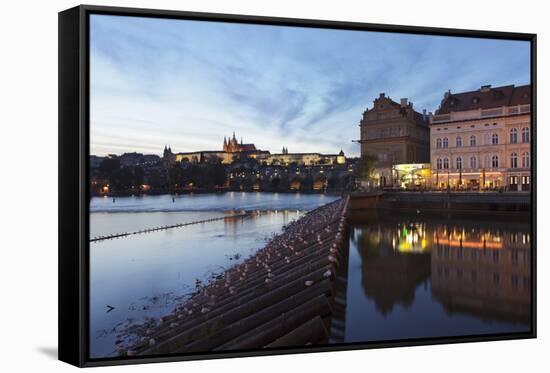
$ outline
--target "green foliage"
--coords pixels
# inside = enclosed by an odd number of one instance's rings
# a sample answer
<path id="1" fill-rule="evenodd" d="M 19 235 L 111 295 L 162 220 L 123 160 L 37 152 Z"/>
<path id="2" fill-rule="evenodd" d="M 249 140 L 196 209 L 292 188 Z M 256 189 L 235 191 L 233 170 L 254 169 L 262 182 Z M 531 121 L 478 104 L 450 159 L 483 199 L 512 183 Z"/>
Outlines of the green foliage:
<path id="1" fill-rule="evenodd" d="M 355 170 L 355 176 L 360 180 L 364 181 L 368 181 L 372 180 L 375 168 L 377 157 L 369 155 L 365 155 L 357 162 Z"/>

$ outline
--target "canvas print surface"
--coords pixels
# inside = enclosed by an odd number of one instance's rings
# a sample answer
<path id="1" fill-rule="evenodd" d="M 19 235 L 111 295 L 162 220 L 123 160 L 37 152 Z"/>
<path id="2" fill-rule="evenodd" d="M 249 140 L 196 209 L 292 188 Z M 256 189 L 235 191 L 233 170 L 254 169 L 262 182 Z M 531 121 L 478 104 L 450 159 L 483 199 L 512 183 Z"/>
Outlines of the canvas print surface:
<path id="1" fill-rule="evenodd" d="M 410 340 L 414 339 L 522 333 L 531 331 L 531 169 L 532 155 L 530 43 L 523 41 L 278 26 L 91 14 L 90 18 L 89 295 L 89 358 L 149 356 Z"/>

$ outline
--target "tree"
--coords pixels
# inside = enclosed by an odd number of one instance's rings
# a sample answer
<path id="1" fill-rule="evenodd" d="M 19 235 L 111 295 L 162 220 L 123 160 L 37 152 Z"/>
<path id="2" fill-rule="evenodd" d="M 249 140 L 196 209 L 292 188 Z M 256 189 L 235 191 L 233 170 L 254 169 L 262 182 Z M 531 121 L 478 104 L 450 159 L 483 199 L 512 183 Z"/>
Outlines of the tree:
<path id="1" fill-rule="evenodd" d="M 375 166 L 377 159 L 377 157 L 370 155 L 363 155 L 357 163 L 355 170 L 355 175 L 359 180 L 368 182 L 372 180 L 374 175 Z"/>

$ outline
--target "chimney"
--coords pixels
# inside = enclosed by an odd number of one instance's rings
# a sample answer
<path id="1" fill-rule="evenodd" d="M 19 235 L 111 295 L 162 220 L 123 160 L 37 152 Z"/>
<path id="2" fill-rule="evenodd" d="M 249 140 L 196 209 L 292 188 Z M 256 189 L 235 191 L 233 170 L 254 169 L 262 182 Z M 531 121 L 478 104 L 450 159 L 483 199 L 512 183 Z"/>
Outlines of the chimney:
<path id="1" fill-rule="evenodd" d="M 486 92 L 490 91 L 491 87 L 491 85 L 483 85 L 482 87 L 481 85 L 480 92 Z"/>
<path id="2" fill-rule="evenodd" d="M 404 108 L 408 105 L 408 99 L 406 98 L 401 98 L 401 107 Z"/>
<path id="3" fill-rule="evenodd" d="M 426 121 L 427 119 L 426 109 L 423 109 L 423 115 L 422 113 L 423 117 L 423 120 Z"/>

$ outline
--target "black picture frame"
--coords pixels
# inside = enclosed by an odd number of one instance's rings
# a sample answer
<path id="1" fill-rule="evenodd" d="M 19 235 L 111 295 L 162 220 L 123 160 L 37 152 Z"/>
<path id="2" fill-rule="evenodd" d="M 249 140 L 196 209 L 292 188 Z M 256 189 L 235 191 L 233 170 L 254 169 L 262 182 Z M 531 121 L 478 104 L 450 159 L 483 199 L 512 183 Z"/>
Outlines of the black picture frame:
<path id="1" fill-rule="evenodd" d="M 59 13 L 59 100 L 59 252 L 59 360 L 81 367 L 239 357 L 395 347 L 536 338 L 537 323 L 536 274 L 536 197 L 537 193 L 536 124 L 537 113 L 536 94 L 536 34 L 454 29 L 318 20 L 268 17 L 115 7 L 81 5 Z M 161 356 L 90 359 L 88 351 L 89 321 L 88 295 L 89 213 L 88 157 L 89 153 L 89 18 L 90 14 L 99 14 L 255 24 L 402 33 L 529 41 L 531 46 L 531 120 L 532 136 L 531 149 L 532 153 L 531 232 L 532 241 L 531 280 L 531 332 L 525 333 L 465 336 L 446 338 L 427 338 L 376 343 L 348 343 L 339 345 L 247 351 L 215 352 Z"/>

